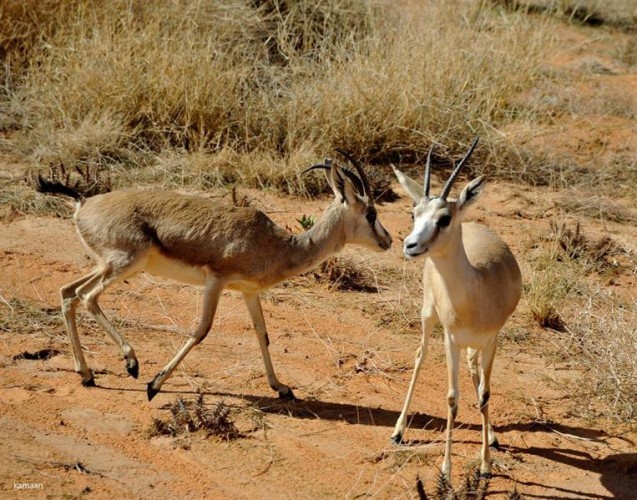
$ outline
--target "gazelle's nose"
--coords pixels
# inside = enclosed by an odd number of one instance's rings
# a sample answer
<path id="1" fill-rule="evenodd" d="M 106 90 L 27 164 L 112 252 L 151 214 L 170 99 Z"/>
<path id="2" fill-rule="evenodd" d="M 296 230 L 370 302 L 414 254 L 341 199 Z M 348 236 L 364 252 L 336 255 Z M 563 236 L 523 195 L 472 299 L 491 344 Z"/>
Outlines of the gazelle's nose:
<path id="1" fill-rule="evenodd" d="M 422 245 L 416 237 L 411 238 L 409 237 L 404 240 L 404 249 L 403 249 L 405 256 L 409 258 L 413 258 L 423 254 L 427 251 L 427 248 Z"/>
<path id="2" fill-rule="evenodd" d="M 389 233 L 388 231 L 386 234 L 386 237 L 383 242 L 383 249 L 387 250 L 388 249 L 390 248 L 393 242 L 393 239 Z"/>

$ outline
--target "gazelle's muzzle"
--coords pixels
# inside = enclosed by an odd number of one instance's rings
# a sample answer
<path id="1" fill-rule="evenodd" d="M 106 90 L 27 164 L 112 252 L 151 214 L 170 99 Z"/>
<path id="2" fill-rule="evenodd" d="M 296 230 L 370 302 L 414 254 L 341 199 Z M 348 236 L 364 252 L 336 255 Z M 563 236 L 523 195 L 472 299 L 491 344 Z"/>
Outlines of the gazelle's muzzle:
<path id="1" fill-rule="evenodd" d="M 422 241 L 419 234 L 412 233 L 404 239 L 403 249 L 404 255 L 408 258 L 415 258 L 425 254 L 429 248 L 429 240 Z"/>
<path id="2" fill-rule="evenodd" d="M 373 229 L 374 229 L 375 234 L 378 245 L 382 251 L 386 251 L 392 246 L 393 240 L 389 232 L 381 225 L 377 224 Z M 380 225 L 380 232 L 378 229 L 377 225 Z"/>

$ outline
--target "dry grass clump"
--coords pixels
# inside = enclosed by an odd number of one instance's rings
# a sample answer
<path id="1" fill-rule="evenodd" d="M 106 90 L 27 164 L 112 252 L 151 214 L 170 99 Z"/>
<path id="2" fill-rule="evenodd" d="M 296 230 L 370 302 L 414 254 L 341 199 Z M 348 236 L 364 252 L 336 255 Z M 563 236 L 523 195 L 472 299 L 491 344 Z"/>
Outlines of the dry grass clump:
<path id="1" fill-rule="evenodd" d="M 303 192 L 308 186 L 294 173 L 301 162 L 293 158 L 312 156 L 312 161 L 338 146 L 367 162 L 408 161 L 423 158 L 430 144 L 445 137 L 444 156 L 456 155 L 477 131 L 482 133 L 490 150 L 508 148 L 493 131 L 512 119 L 511 105 L 517 93 L 534 85 L 547 48 L 553 43 L 544 22 L 515 12 L 503 14 L 478 2 L 432 2 L 417 6 L 350 0 L 330 0 L 322 2 L 273 0 L 220 2 L 152 0 L 148 2 L 74 0 L 70 2 L 12 0 L 1 7 L 0 38 L 6 69 L 0 94 L 0 112 L 4 130 L 13 130 L 10 143 L 13 150 L 36 161 L 93 164 L 155 165 L 155 157 L 190 154 L 222 154 L 224 160 L 206 171 L 205 182 L 223 182 L 235 177 L 256 186 L 265 185 L 293 193 Z"/>
<path id="2" fill-rule="evenodd" d="M 16 217 L 29 214 L 39 216 L 53 215 L 66 218 L 71 217 L 73 210 L 73 205 L 63 198 L 39 194 L 26 182 L 16 185 L 0 188 L 0 220 L 9 221 Z"/>
<path id="3" fill-rule="evenodd" d="M 631 36 L 619 41 L 614 47 L 614 54 L 616 58 L 631 69 L 637 65 L 637 38 Z"/>
<path id="4" fill-rule="evenodd" d="M 567 325 L 560 310 L 567 302 L 582 296 L 586 288 L 585 278 L 593 273 L 604 275 L 621 271 L 630 259 L 629 252 L 608 236 L 593 239 L 585 235 L 578 221 L 571 227 L 564 221 L 560 223 L 550 221 L 549 232 L 537 247 L 538 251 L 531 261 L 532 270 L 529 283 L 525 287 L 525 296 L 534 320 L 539 326 L 559 331 L 566 331 Z"/>
<path id="5" fill-rule="evenodd" d="M 557 262 L 552 259 L 543 259 L 534 264 L 534 268 L 529 277 L 529 283 L 524 286 L 525 298 L 534 321 L 538 326 L 558 331 L 565 331 L 566 324 L 561 311 L 570 295 L 576 291 L 584 274 L 579 266 L 561 262 Z"/>
<path id="6" fill-rule="evenodd" d="M 626 305 L 609 293 L 603 291 L 600 281 L 610 269 L 615 274 L 627 268 L 627 263 L 633 262 L 632 255 L 608 237 L 592 238 L 585 235 L 579 223 L 569 226 L 566 222 L 550 224 L 550 232 L 537 249 L 537 254 L 531 258 L 530 282 L 526 285 L 525 296 L 534 320 L 539 326 L 560 332 L 550 338 L 556 344 L 558 358 L 578 374 L 567 387 L 577 405 L 576 412 L 589 417 L 603 416 L 620 421 L 633 421 L 637 416 L 637 403 L 634 397 L 637 391 L 637 310 L 634 303 Z"/>
<path id="7" fill-rule="evenodd" d="M 354 291 L 370 293 L 374 293 L 378 292 L 378 284 L 371 270 L 362 266 L 356 260 L 346 257 L 341 256 L 337 257 L 331 257 L 321 264 L 313 273 L 316 280 L 321 281 L 327 281 L 331 290 L 348 291 Z"/>
<path id="8" fill-rule="evenodd" d="M 19 50 L 27 52 L 25 68 L 11 93 L 11 102 L 22 109 L 21 128 L 28 129 L 23 146 L 33 157 L 51 160 L 120 161 L 136 157 L 139 151 L 160 151 L 167 148 L 182 148 L 191 151 L 228 145 L 239 151 L 262 150 L 277 151 L 284 140 L 284 108 L 288 104 L 285 93 L 291 77 L 290 66 L 303 72 L 304 60 L 310 66 L 327 50 L 344 50 L 364 34 L 368 6 L 349 0 L 335 0 L 314 5 L 310 1 L 218 2 L 176 2 L 156 0 L 134 4 L 124 1 L 101 3 L 78 1 L 62 5 L 56 2 L 33 2 L 4 11 L 5 20 L 41 37 L 11 32 L 3 34 L 9 49 L 22 40 Z"/>
<path id="9" fill-rule="evenodd" d="M 556 205 L 568 212 L 595 218 L 606 221 L 625 223 L 629 223 L 637 221 L 637 216 L 632 209 L 617 201 L 604 196 L 596 195 L 583 196 L 571 190 L 558 196 Z"/>
<path id="10" fill-rule="evenodd" d="M 183 150 L 166 149 L 154 156 L 153 160 L 140 168 L 130 169 L 125 172 L 120 172 L 116 178 L 117 184 L 121 186 L 159 184 L 174 189 L 185 187 L 202 191 L 239 184 L 252 187 L 272 189 L 279 192 L 295 196 L 312 196 L 326 191 L 326 183 L 321 175 L 301 175 L 304 170 L 317 161 L 319 155 L 310 150 L 301 149 L 283 159 L 278 158 L 266 151 L 238 152 L 230 147 L 224 147 L 214 154 L 203 151 L 191 152 Z"/>
<path id="11" fill-rule="evenodd" d="M 166 420 L 155 418 L 147 432 L 148 437 L 167 435 L 174 437 L 201 431 L 208 437 L 215 436 L 226 441 L 237 439 L 242 436 L 237 428 L 231 415 L 231 409 L 222 401 L 218 401 L 210 410 L 205 404 L 203 394 L 199 394 L 195 402 L 188 402 L 179 396 L 169 407 L 170 417 Z"/>
<path id="12" fill-rule="evenodd" d="M 563 78 L 554 76 L 532 91 L 525 105 L 529 110 L 535 120 L 541 123 L 554 123 L 558 117 L 589 116 L 608 116 L 631 119 L 637 115 L 637 107 L 630 95 L 610 83 L 594 81 L 595 75 L 612 73 L 612 71 L 593 59 L 580 65 L 577 72 L 581 81 L 585 81 L 592 78 L 591 84 L 588 88 L 580 84 L 565 87 Z"/>
<path id="13" fill-rule="evenodd" d="M 637 6 L 632 2 L 624 0 L 487 0 L 494 4 L 509 10 L 514 10 L 532 13 L 547 13 L 572 22 L 593 26 L 609 25 L 609 26 L 628 29 L 637 22 Z"/>
<path id="14" fill-rule="evenodd" d="M 567 300 L 581 293 L 584 279 L 588 272 L 587 263 L 569 258 L 568 253 L 564 251 L 564 246 L 575 253 L 574 241 L 580 247 L 579 236 L 575 237 L 565 229 L 565 225 L 557 226 L 551 223 L 552 232 L 544 238 L 544 243 L 537 244 L 537 251 L 530 261 L 531 269 L 528 282 L 524 286 L 524 295 L 534 322 L 542 328 L 546 328 L 558 331 L 565 331 L 566 324 L 561 311 Z"/>
<path id="15" fill-rule="evenodd" d="M 51 338 L 55 335 L 65 336 L 63 325 L 60 315 L 60 311 L 58 307 L 44 307 L 40 305 L 35 301 L 25 299 L 15 298 L 6 299 L 0 295 L 0 332 L 15 334 L 28 334 L 33 333 L 44 334 Z"/>
<path id="16" fill-rule="evenodd" d="M 610 259 L 619 255 L 626 253 L 617 242 L 608 236 L 604 236 L 596 240 L 591 239 L 585 236 L 580 227 L 580 223 L 576 222 L 573 229 L 569 228 L 564 221 L 561 225 L 551 220 L 550 225 L 551 233 L 548 238 L 553 241 L 567 259 L 582 262 L 588 269 L 600 272 L 613 268 L 619 267 L 619 261 Z M 562 255 L 558 254 L 554 254 L 555 260 L 562 260 Z"/>
<path id="17" fill-rule="evenodd" d="M 637 418 L 637 340 L 637 310 L 634 304 L 627 306 L 619 303 L 611 296 L 599 292 L 592 296 L 569 323 L 564 334 L 558 337 L 562 357 L 574 369 L 582 373 L 569 388 L 569 392 L 577 403 L 576 411 L 586 417 L 597 417 L 601 416 L 614 420 L 628 422 Z"/>

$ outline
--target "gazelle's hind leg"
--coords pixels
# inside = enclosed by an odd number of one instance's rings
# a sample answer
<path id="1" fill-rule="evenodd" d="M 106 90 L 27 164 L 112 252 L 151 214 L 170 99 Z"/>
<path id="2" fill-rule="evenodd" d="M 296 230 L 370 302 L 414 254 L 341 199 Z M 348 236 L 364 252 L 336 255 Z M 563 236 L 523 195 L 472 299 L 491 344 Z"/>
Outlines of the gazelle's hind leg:
<path id="1" fill-rule="evenodd" d="M 478 392 L 479 396 L 479 404 L 482 417 L 482 439 L 481 462 L 480 472 L 483 477 L 491 477 L 490 439 L 492 435 L 497 444 L 497 440 L 493 435 L 493 430 L 489 420 L 490 379 L 497 343 L 497 335 L 494 335 L 485 346 L 482 350 L 482 354 L 480 362 L 480 384 Z"/>
<path id="2" fill-rule="evenodd" d="M 93 386 L 95 385 L 92 373 L 87 364 L 83 354 L 76 323 L 76 309 L 80 299 L 77 295 L 77 288 L 83 285 L 101 272 L 98 268 L 87 275 L 65 286 L 60 289 L 62 314 L 70 341 L 74 358 L 75 367 L 75 371 L 82 376 L 82 385 L 87 386 Z"/>
<path id="3" fill-rule="evenodd" d="M 275 374 L 269 353 L 269 341 L 262 309 L 258 294 L 254 294 L 244 293 L 243 295 L 257 334 L 258 339 L 266 371 L 267 379 L 270 386 L 273 390 L 277 391 L 281 399 L 285 399 L 292 400 L 296 399 L 292 391 L 288 386 L 280 383 Z"/>
<path id="4" fill-rule="evenodd" d="M 75 288 L 75 305 L 79 299 L 93 318 L 100 326 L 114 341 L 118 346 L 123 357 L 126 361 L 126 369 L 131 376 L 137 378 L 139 369 L 137 359 L 133 349 L 115 328 L 102 311 L 98 303 L 99 296 L 106 288 L 135 274 L 143 268 L 146 262 L 146 256 L 131 256 L 124 254 L 107 262 L 99 269 L 70 286 L 77 284 Z M 83 385 L 94 385 L 93 377 L 85 362 L 81 372 Z M 74 329 L 75 340 L 79 343 L 76 329 Z M 74 320 L 74 306 L 73 308 L 73 324 Z M 79 361 L 83 361 L 83 355 Z M 89 378 L 85 377 L 88 372 Z M 76 349 L 74 346 L 74 355 Z"/>
<path id="5" fill-rule="evenodd" d="M 479 409 L 481 409 L 480 384 L 480 377 L 481 377 L 478 365 L 478 356 L 480 352 L 479 350 L 468 348 L 467 351 L 467 359 L 476 394 Z M 499 449 L 499 444 L 497 436 L 491 423 L 488 423 L 488 440 L 489 446 L 495 449 Z"/>

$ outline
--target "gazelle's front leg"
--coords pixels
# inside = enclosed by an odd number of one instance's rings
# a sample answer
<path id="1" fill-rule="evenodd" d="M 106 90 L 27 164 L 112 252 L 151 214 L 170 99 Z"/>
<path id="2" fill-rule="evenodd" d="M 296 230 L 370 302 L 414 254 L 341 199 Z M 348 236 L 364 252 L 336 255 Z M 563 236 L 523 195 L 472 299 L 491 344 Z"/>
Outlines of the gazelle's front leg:
<path id="1" fill-rule="evenodd" d="M 147 394 L 149 402 L 158 393 L 162 385 L 170 376 L 174 370 L 192 348 L 200 342 L 207 334 L 211 327 L 222 290 L 226 283 L 212 275 L 207 275 L 204 291 L 204 301 L 202 315 L 199 325 L 191 337 L 176 355 L 155 377 L 147 386 Z"/>
<path id="2" fill-rule="evenodd" d="M 443 474 L 447 476 L 449 481 L 451 478 L 451 453 L 453 429 L 458 410 L 459 390 L 459 366 L 460 348 L 451 340 L 449 331 L 445 331 L 444 335 L 445 339 L 445 346 L 448 375 L 449 388 L 447 397 L 448 403 L 448 411 L 446 435 L 445 452 L 442 469 Z"/>
<path id="3" fill-rule="evenodd" d="M 418 376 L 423 362 L 426 356 L 428 340 L 430 335 L 437 320 L 437 316 L 432 307 L 423 309 L 422 329 L 423 331 L 420 345 L 416 352 L 414 370 L 403 407 L 400 415 L 396 423 L 390 440 L 395 444 L 400 444 L 403 438 L 406 426 L 407 417 L 411 400 L 413 396 Z"/>
<path id="4" fill-rule="evenodd" d="M 275 374 L 268 349 L 269 341 L 262 309 L 258 294 L 246 293 L 242 293 L 256 331 L 262 356 L 264 363 L 268 382 L 271 388 L 278 392 L 280 398 L 292 400 L 296 399 L 291 389 L 287 385 L 280 383 Z"/>

